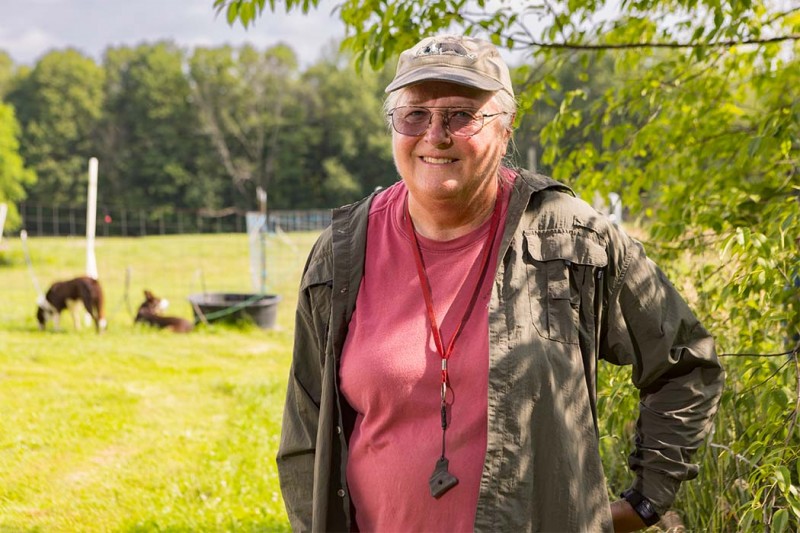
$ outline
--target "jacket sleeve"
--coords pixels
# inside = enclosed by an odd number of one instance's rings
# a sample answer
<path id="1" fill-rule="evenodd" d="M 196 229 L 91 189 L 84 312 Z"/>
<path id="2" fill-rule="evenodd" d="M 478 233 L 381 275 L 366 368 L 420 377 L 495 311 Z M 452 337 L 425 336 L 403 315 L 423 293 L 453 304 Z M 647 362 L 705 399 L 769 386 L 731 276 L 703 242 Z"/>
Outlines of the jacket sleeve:
<path id="1" fill-rule="evenodd" d="M 288 382 L 277 461 L 281 491 L 293 531 L 311 531 L 312 522 L 315 460 L 320 412 L 320 403 L 325 344 L 327 332 L 330 304 L 325 295 L 330 290 L 326 285 L 308 281 L 316 274 L 307 265 L 297 304 L 293 356 Z"/>
<path id="2" fill-rule="evenodd" d="M 605 322 L 600 349 L 601 356 L 613 363 L 632 365 L 632 381 L 640 391 L 639 414 L 636 429 L 635 449 L 629 457 L 629 465 L 636 475 L 633 487 L 650 500 L 662 515 L 672 504 L 681 482 L 698 476 L 699 466 L 691 462 L 691 456 L 698 449 L 710 428 L 724 386 L 724 372 L 717 357 L 712 337 L 699 322 L 675 288 L 656 265 L 647 258 L 641 245 L 611 225 L 608 245 L 609 259 Z"/>

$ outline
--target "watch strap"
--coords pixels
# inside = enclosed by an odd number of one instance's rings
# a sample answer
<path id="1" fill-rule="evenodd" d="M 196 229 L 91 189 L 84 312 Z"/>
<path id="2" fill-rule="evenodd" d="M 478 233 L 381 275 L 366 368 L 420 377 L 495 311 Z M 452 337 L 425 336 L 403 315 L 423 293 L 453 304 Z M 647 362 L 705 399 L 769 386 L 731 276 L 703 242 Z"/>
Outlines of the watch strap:
<path id="1" fill-rule="evenodd" d="M 657 523 L 660 519 L 651 502 L 635 489 L 628 489 L 621 494 L 621 497 L 625 499 L 633 508 L 647 526 L 651 526 Z"/>

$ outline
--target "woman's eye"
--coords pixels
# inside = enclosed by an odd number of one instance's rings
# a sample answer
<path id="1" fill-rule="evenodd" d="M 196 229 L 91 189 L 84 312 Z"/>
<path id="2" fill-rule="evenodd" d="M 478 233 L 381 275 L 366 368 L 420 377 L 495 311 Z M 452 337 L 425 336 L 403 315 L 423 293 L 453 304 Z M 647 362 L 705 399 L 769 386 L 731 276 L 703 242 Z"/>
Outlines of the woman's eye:
<path id="1" fill-rule="evenodd" d="M 405 115 L 405 119 L 411 121 L 419 121 L 427 119 L 429 115 L 425 110 L 414 110 L 408 111 Z"/>
<path id="2" fill-rule="evenodd" d="M 471 112 L 464 110 L 458 110 L 453 112 L 451 116 L 452 118 L 456 118 L 460 120 L 470 120 L 474 118 L 474 116 Z"/>

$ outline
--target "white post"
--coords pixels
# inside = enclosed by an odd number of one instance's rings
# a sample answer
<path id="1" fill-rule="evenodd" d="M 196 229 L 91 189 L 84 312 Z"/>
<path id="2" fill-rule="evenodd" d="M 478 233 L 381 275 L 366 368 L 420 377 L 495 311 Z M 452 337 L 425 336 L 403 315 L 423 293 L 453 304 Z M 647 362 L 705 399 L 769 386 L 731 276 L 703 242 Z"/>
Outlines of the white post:
<path id="1" fill-rule="evenodd" d="M 266 190 L 259 186 L 257 189 L 257 195 L 259 203 L 261 217 L 259 227 L 259 249 L 260 277 L 259 292 L 263 295 L 266 291 L 266 248 L 267 214 L 267 194 Z"/>
<path id="2" fill-rule="evenodd" d="M 86 272 L 88 276 L 97 279 L 98 275 L 95 253 L 96 212 L 97 196 L 98 164 L 97 158 L 92 157 L 89 161 L 88 190 L 87 207 L 87 216 L 86 233 L 87 243 Z"/>
<path id="3" fill-rule="evenodd" d="M 537 157 L 536 150 L 534 146 L 530 146 L 528 150 L 528 170 L 532 172 L 537 172 Z"/>
<path id="4" fill-rule="evenodd" d="M 623 221 L 622 219 L 623 217 L 622 200 L 620 195 L 614 192 L 608 194 L 609 199 L 610 217 L 613 222 L 620 225 Z"/>

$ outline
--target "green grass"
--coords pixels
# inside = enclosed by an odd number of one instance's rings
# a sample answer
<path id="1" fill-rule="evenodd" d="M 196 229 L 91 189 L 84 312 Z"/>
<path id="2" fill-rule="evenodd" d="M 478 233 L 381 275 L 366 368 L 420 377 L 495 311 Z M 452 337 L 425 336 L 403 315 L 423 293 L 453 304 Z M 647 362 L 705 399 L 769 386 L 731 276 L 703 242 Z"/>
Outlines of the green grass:
<path id="1" fill-rule="evenodd" d="M 286 239 L 270 241 L 267 253 L 269 291 L 281 295 L 276 328 L 266 331 L 251 325 L 225 326 L 212 323 L 184 336 L 132 324 L 132 317 L 146 287 L 171 301 L 169 313 L 191 318 L 187 295 L 197 292 L 251 292 L 247 238 L 243 235 L 206 235 L 100 239 L 97 244 L 97 265 L 106 294 L 109 330 L 98 337 L 91 327 L 75 330 L 68 312 L 62 315 L 62 331 L 39 331 L 35 319 L 36 289 L 19 239 L 4 239 L 0 253 L 0 284 L 5 302 L 0 312 L 0 531 L 289 531 L 274 464 L 291 349 L 293 316 L 299 274 L 315 234 L 292 234 Z M 83 273 L 86 243 L 81 239 L 38 238 L 27 241 L 36 278 L 43 289 L 53 281 Z"/>

